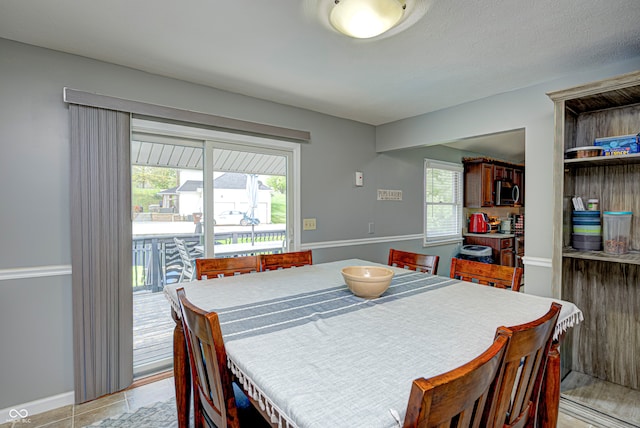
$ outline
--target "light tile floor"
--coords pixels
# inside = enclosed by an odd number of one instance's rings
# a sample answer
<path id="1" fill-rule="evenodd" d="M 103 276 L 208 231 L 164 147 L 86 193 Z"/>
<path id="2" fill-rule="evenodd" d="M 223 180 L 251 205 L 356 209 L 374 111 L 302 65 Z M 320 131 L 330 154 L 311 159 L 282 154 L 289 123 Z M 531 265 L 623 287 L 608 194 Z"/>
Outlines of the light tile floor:
<path id="1" fill-rule="evenodd" d="M 559 428 L 600 428 L 600 427 L 584 421 L 563 413 L 560 410 L 557 426 Z"/>
<path id="2" fill-rule="evenodd" d="M 55 428 L 78 428 L 86 426 L 103 419 L 123 413 L 134 411 L 141 406 L 147 406 L 159 401 L 166 401 L 174 396 L 174 381 L 172 376 L 158 381 L 110 395 L 81 405 L 70 405 L 29 417 L 29 423 L 12 422 L 0 424 L 0 428 L 13 428 L 22 427 L 36 428 L 40 427 Z M 597 428 L 596 426 L 582 421 L 566 414 L 560 413 L 558 428 Z"/>
<path id="3" fill-rule="evenodd" d="M 86 426 L 103 419 L 127 412 L 131 412 L 143 406 L 147 406 L 159 401 L 166 401 L 174 396 L 174 387 L 173 376 L 168 378 L 120 392 L 78 405 L 70 405 L 39 414 L 29 416 L 26 422 L 11 422 L 0 424 L 0 428 L 35 428 L 39 427 L 56 428 L 77 428 Z"/>

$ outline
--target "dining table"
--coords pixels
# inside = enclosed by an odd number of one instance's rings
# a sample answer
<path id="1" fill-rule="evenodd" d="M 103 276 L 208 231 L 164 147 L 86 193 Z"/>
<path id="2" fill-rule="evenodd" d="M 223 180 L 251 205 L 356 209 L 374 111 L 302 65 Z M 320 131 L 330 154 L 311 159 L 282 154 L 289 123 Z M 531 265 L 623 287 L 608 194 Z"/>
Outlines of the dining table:
<path id="1" fill-rule="evenodd" d="M 564 332 L 584 319 L 581 310 L 570 302 L 505 290 L 435 275 L 392 267 L 360 259 L 348 259 L 299 267 L 168 285 L 163 291 L 171 304 L 176 327 L 174 333 L 174 370 L 179 426 L 189 426 L 190 378 L 188 358 L 176 290 L 183 287 L 190 302 L 207 311 L 215 311 L 219 317 L 231 372 L 258 409 L 274 427 L 402 427 L 413 379 L 443 374 L 468 362 L 492 345 L 498 327 L 519 325 L 541 317 L 549 310 L 552 302 L 559 302 L 562 307 L 554 333 L 554 345 L 550 354 L 539 405 L 539 421 L 542 426 L 555 426 L 558 411 L 560 378 L 559 341 Z M 376 299 L 361 299 L 349 291 L 340 271 L 347 266 L 385 266 L 395 272 L 388 290 Z"/>

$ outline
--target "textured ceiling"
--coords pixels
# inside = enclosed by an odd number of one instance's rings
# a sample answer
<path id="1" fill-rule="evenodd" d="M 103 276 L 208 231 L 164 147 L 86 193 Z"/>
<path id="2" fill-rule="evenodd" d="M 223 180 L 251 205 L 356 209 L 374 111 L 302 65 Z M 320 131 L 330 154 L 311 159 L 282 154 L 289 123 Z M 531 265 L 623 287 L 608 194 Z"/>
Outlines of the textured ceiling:
<path id="1" fill-rule="evenodd" d="M 317 11 L 327 7 L 324 0 L 221 1 L 217 0 L 111 0 L 102 2 L 82 0 L 1 0 L 0 5 L 0 37 L 71 53 L 333 115 L 375 125 L 417 115 L 564 76 L 575 70 L 600 66 L 640 55 L 640 0 L 418 0 L 426 12 L 412 27 L 392 36 L 366 40 L 350 39 L 331 30 L 317 17 Z"/>
<path id="2" fill-rule="evenodd" d="M 413 25 L 395 34 L 367 40 L 350 39 L 331 30 L 320 12 L 330 7 L 330 0 L 275 0 L 235 1 L 205 0 L 110 0 L 101 2 L 82 0 L 0 0 L 0 37 L 110 62 L 149 72 L 375 125 L 418 115 L 566 76 L 577 70 L 585 70 L 640 56 L 640 0 L 407 0 L 408 4 L 415 3 L 420 13 L 412 15 Z M 463 150 L 471 148 L 493 156 L 518 160 L 524 160 L 524 136 L 520 130 L 500 135 L 482 136 L 452 144 Z"/>

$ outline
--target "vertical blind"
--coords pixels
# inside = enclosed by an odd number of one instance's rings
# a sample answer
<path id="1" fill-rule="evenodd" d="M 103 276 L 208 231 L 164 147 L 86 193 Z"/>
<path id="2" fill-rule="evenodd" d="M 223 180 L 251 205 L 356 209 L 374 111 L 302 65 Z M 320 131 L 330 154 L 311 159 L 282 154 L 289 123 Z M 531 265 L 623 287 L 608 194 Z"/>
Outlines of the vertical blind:
<path id="1" fill-rule="evenodd" d="M 130 141 L 130 113 L 70 104 L 71 134 L 71 232 L 75 402 L 80 403 L 127 388 L 133 381 L 132 304 L 131 273 L 131 240 Z"/>
<path id="2" fill-rule="evenodd" d="M 462 165 L 425 159 L 425 166 L 424 175 L 425 179 L 424 194 L 424 244 L 440 243 L 444 241 L 453 241 L 461 238 L 462 230 L 463 189 L 462 176 L 463 170 Z"/>
<path id="3" fill-rule="evenodd" d="M 71 232 L 75 401 L 81 403 L 128 387 L 133 381 L 133 311 L 132 307 L 131 212 L 131 114 L 165 119 L 238 133 L 274 137 L 287 141 L 306 142 L 310 140 L 310 132 L 256 123 L 129 100 L 64 88 L 64 100 L 69 104 L 71 142 Z"/>

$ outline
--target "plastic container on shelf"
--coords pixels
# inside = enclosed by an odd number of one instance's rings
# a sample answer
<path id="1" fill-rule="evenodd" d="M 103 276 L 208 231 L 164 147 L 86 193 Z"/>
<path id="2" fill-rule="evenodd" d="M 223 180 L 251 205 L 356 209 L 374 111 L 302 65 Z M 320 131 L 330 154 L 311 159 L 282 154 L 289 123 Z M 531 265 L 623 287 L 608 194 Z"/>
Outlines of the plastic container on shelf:
<path id="1" fill-rule="evenodd" d="M 573 213 L 574 217 L 594 217 L 599 218 L 600 215 L 600 211 L 579 210 L 574 210 Z"/>
<path id="2" fill-rule="evenodd" d="M 594 198 L 590 199 L 588 199 L 588 203 L 587 208 L 589 211 L 599 211 L 599 200 Z"/>
<path id="3" fill-rule="evenodd" d="M 599 217 L 592 217 L 594 218 L 586 217 L 577 217 L 575 216 L 571 218 L 574 225 L 600 225 L 601 221 Z"/>
<path id="4" fill-rule="evenodd" d="M 588 235 L 596 235 L 600 236 L 602 231 L 602 229 L 601 225 L 597 224 L 598 225 L 580 225 L 574 224 L 573 227 L 573 233 L 577 234 Z"/>
<path id="5" fill-rule="evenodd" d="M 603 217 L 603 244 L 604 252 L 610 254 L 624 254 L 628 253 L 630 248 L 632 211 L 605 211 Z"/>
<path id="6" fill-rule="evenodd" d="M 590 235 L 578 234 L 574 233 L 572 236 L 572 247 L 577 250 L 587 251 L 602 250 L 602 235 Z"/>

